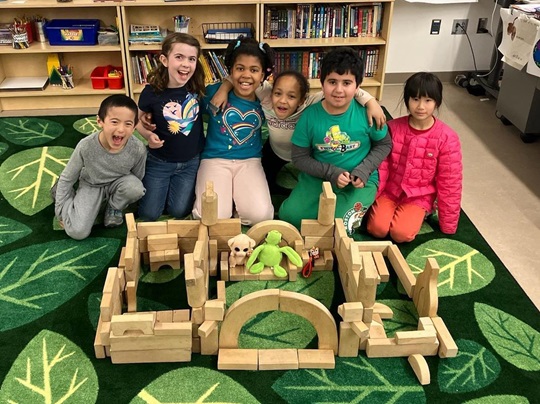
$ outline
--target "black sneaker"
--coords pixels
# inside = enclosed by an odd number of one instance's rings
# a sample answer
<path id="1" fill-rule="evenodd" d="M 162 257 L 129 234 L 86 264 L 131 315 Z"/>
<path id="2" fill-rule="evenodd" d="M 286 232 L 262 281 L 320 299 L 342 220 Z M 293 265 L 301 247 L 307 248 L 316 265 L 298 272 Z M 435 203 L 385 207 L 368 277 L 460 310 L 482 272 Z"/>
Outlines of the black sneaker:
<path id="1" fill-rule="evenodd" d="M 104 217 L 104 226 L 108 228 L 118 227 L 119 226 L 123 224 L 123 211 L 112 208 L 110 205 L 107 205 Z"/>

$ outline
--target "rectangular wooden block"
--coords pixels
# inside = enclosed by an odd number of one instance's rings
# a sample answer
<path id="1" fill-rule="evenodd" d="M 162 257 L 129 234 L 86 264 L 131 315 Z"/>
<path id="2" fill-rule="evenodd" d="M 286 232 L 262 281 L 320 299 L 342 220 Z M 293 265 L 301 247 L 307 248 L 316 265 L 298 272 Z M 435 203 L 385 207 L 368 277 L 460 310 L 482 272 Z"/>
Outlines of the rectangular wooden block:
<path id="1" fill-rule="evenodd" d="M 185 322 L 190 321 L 190 310 L 188 309 L 182 309 L 180 310 L 173 310 L 173 322 Z"/>
<path id="2" fill-rule="evenodd" d="M 371 358 L 378 357 L 407 357 L 414 354 L 419 354 L 425 356 L 433 356 L 437 354 L 440 345 L 437 342 L 433 343 L 418 344 L 402 345 L 398 345 L 395 338 L 390 338 L 384 339 L 371 339 L 367 340 L 366 355 Z"/>
<path id="3" fill-rule="evenodd" d="M 379 275 L 374 262 L 373 257 L 371 252 L 358 252 L 362 258 L 362 273 L 364 280 L 364 284 L 369 285 L 374 285 L 380 283 Z"/>
<path id="4" fill-rule="evenodd" d="M 226 288 L 225 281 L 221 280 L 219 281 L 217 281 L 217 300 L 220 300 L 226 303 Z"/>
<path id="5" fill-rule="evenodd" d="M 430 317 L 420 317 L 418 323 L 418 330 L 425 330 L 432 331 L 436 331 L 434 324 Z"/>
<path id="6" fill-rule="evenodd" d="M 338 357 L 357 357 L 358 355 L 360 338 L 358 336 L 352 329 L 350 323 L 340 322 L 339 342 L 339 346 Z"/>
<path id="7" fill-rule="evenodd" d="M 200 335 L 200 349 L 202 355 L 217 355 L 219 350 L 219 339 L 218 328 L 216 327 L 205 337 Z"/>
<path id="8" fill-rule="evenodd" d="M 167 233 L 176 234 L 180 238 L 197 238 L 199 230 L 200 220 L 167 220 Z"/>
<path id="9" fill-rule="evenodd" d="M 369 327 L 362 321 L 355 321 L 350 323 L 351 327 L 352 330 L 360 337 L 367 337 L 369 334 Z"/>
<path id="10" fill-rule="evenodd" d="M 173 261 L 180 260 L 180 251 L 178 248 L 174 248 L 176 249 L 164 250 L 164 261 Z"/>
<path id="11" fill-rule="evenodd" d="M 207 300 L 204 306 L 205 320 L 223 321 L 225 310 L 225 302 L 221 300 Z"/>
<path id="12" fill-rule="evenodd" d="M 215 238 L 215 236 L 227 236 L 230 238 L 242 233 L 240 218 L 233 218 L 231 219 L 219 219 L 215 225 L 209 227 L 209 234 L 210 238 Z"/>
<path id="13" fill-rule="evenodd" d="M 258 356 L 259 370 L 280 370 L 299 369 L 298 354 L 296 349 L 258 349 Z"/>
<path id="14" fill-rule="evenodd" d="M 335 358 L 333 350 L 306 349 L 298 349 L 298 361 L 299 369 L 335 369 Z"/>
<path id="15" fill-rule="evenodd" d="M 137 237 L 140 239 L 146 239 L 148 235 L 161 234 L 167 234 L 167 222 L 138 222 L 137 225 Z"/>
<path id="16" fill-rule="evenodd" d="M 429 343 L 433 343 L 437 341 L 436 333 L 433 331 L 421 330 L 419 331 L 399 331 L 395 333 L 395 338 L 398 345 L 409 344 Z"/>
<path id="17" fill-rule="evenodd" d="M 159 250 L 155 251 L 150 251 L 149 253 L 149 257 L 150 263 L 155 263 L 164 262 L 165 260 L 165 255 L 164 250 Z"/>
<path id="18" fill-rule="evenodd" d="M 147 243 L 149 252 L 156 251 L 170 250 L 178 248 L 178 238 L 176 234 L 168 234 L 158 234 L 148 235 L 147 239 Z"/>
<path id="19" fill-rule="evenodd" d="M 207 337 L 217 328 L 218 322 L 216 321 L 205 321 L 199 326 L 198 331 L 198 336 L 201 337 Z"/>
<path id="20" fill-rule="evenodd" d="M 220 277 L 221 281 L 229 281 L 229 269 L 228 256 L 228 252 L 222 252 L 220 258 Z"/>
<path id="21" fill-rule="evenodd" d="M 382 253 L 383 257 L 387 255 L 387 250 L 389 246 L 393 245 L 394 244 L 390 241 L 360 241 L 362 242 L 358 242 L 358 247 L 359 251 L 370 252 L 378 252 Z"/>
<path id="22" fill-rule="evenodd" d="M 328 237 L 333 237 L 334 233 L 334 223 L 330 225 L 323 225 L 319 223 L 316 219 L 303 219 L 301 223 L 301 234 L 304 238 L 305 236 Z"/>
<path id="23" fill-rule="evenodd" d="M 333 270 L 333 268 L 334 258 L 332 253 L 330 250 L 326 250 L 323 252 L 324 266 L 324 270 Z"/>
<path id="24" fill-rule="evenodd" d="M 373 253 L 372 251 L 373 258 L 375 262 L 378 273 L 382 282 L 388 282 L 390 278 L 390 274 L 386 265 L 383 254 L 381 252 L 375 251 Z"/>
<path id="25" fill-rule="evenodd" d="M 192 310 L 191 315 L 191 319 L 192 323 L 197 324 L 202 324 L 204 320 L 204 307 L 193 307 Z"/>
<path id="26" fill-rule="evenodd" d="M 430 317 L 436 330 L 438 340 L 440 344 L 439 357 L 444 358 L 448 358 L 457 356 L 458 351 L 458 347 L 450 333 L 441 317 Z"/>
<path id="27" fill-rule="evenodd" d="M 183 322 L 157 322 L 154 327 L 154 335 L 175 335 L 186 336 L 192 337 L 192 323 L 188 321 Z"/>
<path id="28" fill-rule="evenodd" d="M 150 350 L 175 349 L 191 349 L 192 342 L 191 339 L 191 332 L 188 336 L 170 335 L 149 335 L 139 334 L 129 330 L 125 335 L 119 336 L 111 335 L 110 340 L 111 351 L 127 351 Z"/>
<path id="29" fill-rule="evenodd" d="M 342 318 L 344 322 L 362 321 L 363 317 L 363 306 L 361 302 L 347 302 L 338 306 L 338 313 Z"/>
<path id="30" fill-rule="evenodd" d="M 111 318 L 111 330 L 113 335 L 122 336 L 127 331 L 140 331 L 144 334 L 148 335 L 152 335 L 153 333 L 156 315 L 154 311 L 150 313 L 139 313 L 128 315 L 116 315 Z"/>
<path id="31" fill-rule="evenodd" d="M 389 260 L 394 270 L 402 284 L 409 298 L 412 298 L 413 290 L 414 286 L 416 282 L 416 279 L 411 270 L 405 259 L 396 245 L 392 244 L 392 245 L 388 247 L 387 254 Z"/>
<path id="32" fill-rule="evenodd" d="M 310 236 L 306 236 L 304 239 L 304 243 L 306 247 L 307 248 L 318 247 L 320 251 L 329 250 L 333 249 L 334 247 L 334 238 L 332 237 L 324 237 Z"/>
<path id="33" fill-rule="evenodd" d="M 160 311 L 156 311 L 156 322 L 166 323 L 170 323 L 173 322 L 173 311 L 171 310 L 164 310 Z"/>
<path id="34" fill-rule="evenodd" d="M 115 364 L 132 363 L 150 363 L 173 362 L 191 362 L 191 350 L 185 349 L 164 349 L 162 350 L 151 350 L 129 351 L 116 351 L 111 350 L 111 362 Z"/>
<path id="35" fill-rule="evenodd" d="M 218 370 L 258 370 L 258 349 L 230 349 L 220 348 L 218 355 Z"/>

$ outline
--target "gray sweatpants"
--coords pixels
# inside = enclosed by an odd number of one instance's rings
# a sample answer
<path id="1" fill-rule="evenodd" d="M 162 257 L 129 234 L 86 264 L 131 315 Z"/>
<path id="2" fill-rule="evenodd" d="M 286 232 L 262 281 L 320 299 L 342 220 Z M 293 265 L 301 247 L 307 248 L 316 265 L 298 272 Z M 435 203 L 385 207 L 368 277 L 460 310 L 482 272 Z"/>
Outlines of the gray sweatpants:
<path id="1" fill-rule="evenodd" d="M 72 189 L 69 195 L 62 201 L 58 201 L 62 205 L 56 207 L 60 209 L 60 218 L 63 222 L 64 228 L 67 234 L 74 239 L 81 240 L 89 236 L 90 232 L 103 204 L 106 203 L 114 209 L 123 210 L 130 204 L 137 201 L 144 195 L 145 191 L 142 181 L 133 175 L 129 175 L 121 177 L 109 184 L 101 187 L 91 186 L 87 183 L 83 181 L 79 181 L 78 190 Z"/>

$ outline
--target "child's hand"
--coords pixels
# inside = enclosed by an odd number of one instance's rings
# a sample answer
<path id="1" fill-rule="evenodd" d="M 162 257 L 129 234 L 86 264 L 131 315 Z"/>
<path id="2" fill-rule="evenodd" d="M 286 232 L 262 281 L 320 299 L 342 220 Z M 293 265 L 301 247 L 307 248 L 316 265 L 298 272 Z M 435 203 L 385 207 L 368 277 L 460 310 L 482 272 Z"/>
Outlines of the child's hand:
<path id="1" fill-rule="evenodd" d="M 211 107 L 216 107 L 211 109 L 216 115 L 220 110 L 224 110 L 227 104 L 228 100 L 228 91 L 224 90 L 224 86 L 220 86 L 220 87 L 214 95 L 210 102 Z"/>
<path id="2" fill-rule="evenodd" d="M 150 148 L 155 149 L 163 147 L 164 141 L 159 138 L 155 133 L 152 133 L 147 139 L 149 147 Z"/>
<path id="3" fill-rule="evenodd" d="M 351 181 L 352 185 L 356 188 L 363 188 L 365 185 L 363 181 L 358 177 L 354 176 L 352 176 L 352 180 Z"/>
<path id="4" fill-rule="evenodd" d="M 349 172 L 344 172 L 340 174 L 337 179 L 337 187 L 339 188 L 343 188 L 348 185 L 351 181 L 350 175 Z"/>
<path id="5" fill-rule="evenodd" d="M 375 99 L 372 99 L 366 103 L 368 123 L 370 127 L 373 125 L 373 121 L 375 121 L 376 127 L 380 130 L 385 125 L 386 121 L 386 116 L 384 112 L 379 104 Z"/>
<path id="6" fill-rule="evenodd" d="M 153 132 L 156 128 L 155 122 L 154 124 L 152 121 L 152 114 L 150 113 L 146 113 L 140 116 L 140 121 L 143 127 L 149 131 Z"/>

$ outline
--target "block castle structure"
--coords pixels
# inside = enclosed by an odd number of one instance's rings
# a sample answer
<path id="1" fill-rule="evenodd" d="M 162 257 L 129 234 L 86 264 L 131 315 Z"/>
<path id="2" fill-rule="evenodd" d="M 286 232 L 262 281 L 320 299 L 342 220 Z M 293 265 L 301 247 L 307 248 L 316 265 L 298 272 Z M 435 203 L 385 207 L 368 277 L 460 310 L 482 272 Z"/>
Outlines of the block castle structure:
<path id="1" fill-rule="evenodd" d="M 368 357 L 407 357 L 421 384 L 429 384 L 430 375 L 425 356 L 453 357 L 457 355 L 457 346 L 441 318 L 437 316 L 438 301 L 437 282 L 439 268 L 435 259 L 428 258 L 424 270 L 416 279 L 396 245 L 388 241 L 356 242 L 347 236 L 342 219 L 334 219 L 336 198 L 329 183 L 324 183 L 320 199 L 318 219 L 303 220 L 300 231 L 288 223 L 278 220 L 265 221 L 250 228 L 246 234 L 260 244 L 271 229 L 282 232 L 282 245 L 288 245 L 301 255 L 304 265 L 311 259 L 307 251 L 316 245 L 320 251 L 319 257 L 313 261 L 313 271 L 338 270 L 346 301 L 338 307 L 339 325 L 327 308 L 315 299 L 299 293 L 275 289 L 269 289 L 247 294 L 226 308 L 225 281 L 278 280 L 270 267 L 257 274 L 252 274 L 241 264 L 229 269 L 229 239 L 241 233 L 240 219 L 217 219 L 217 197 L 210 182 L 203 195 L 201 220 L 171 220 L 164 222 L 136 223 L 132 214 L 126 215 L 127 237 L 118 266 L 108 270 L 101 303 L 99 321 L 94 343 L 96 358 L 110 357 L 113 363 L 189 362 L 192 354 L 218 355 L 217 367 L 221 370 L 267 370 L 335 367 L 335 356 L 356 357 L 364 349 Z M 306 318 L 314 327 L 318 340 L 318 349 L 239 349 L 238 340 L 243 325 L 256 314 L 276 310 L 289 312 Z M 184 267 L 186 291 L 189 309 L 151 312 L 137 312 L 137 287 L 143 261 L 154 271 L 165 265 L 175 268 Z M 419 319 L 417 330 L 396 332 L 394 337 L 387 338 L 383 321 L 393 316 L 391 308 L 375 301 L 378 283 L 390 281 L 391 272 L 397 276 L 417 308 Z M 300 270 L 284 256 L 281 266 L 288 270 L 288 281 L 295 281 Z M 209 277 L 219 275 L 216 298 L 209 299 Z"/>

